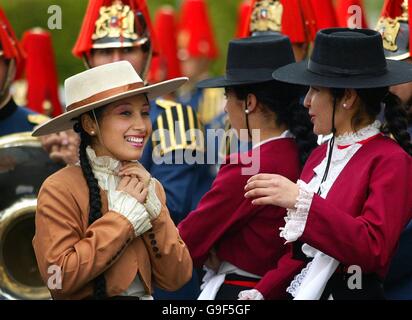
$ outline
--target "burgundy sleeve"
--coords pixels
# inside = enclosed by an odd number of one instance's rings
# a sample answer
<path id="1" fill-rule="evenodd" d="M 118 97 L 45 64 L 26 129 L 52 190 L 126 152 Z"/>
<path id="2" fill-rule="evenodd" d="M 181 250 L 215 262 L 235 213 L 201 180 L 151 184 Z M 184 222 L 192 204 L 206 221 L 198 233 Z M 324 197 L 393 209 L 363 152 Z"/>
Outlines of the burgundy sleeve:
<path id="1" fill-rule="evenodd" d="M 292 259 L 292 249 L 291 249 L 279 260 L 276 268 L 268 272 L 263 276 L 255 287 L 256 291 L 257 290 L 264 296 L 265 300 L 274 299 L 285 299 L 288 295 L 286 291 L 287 288 L 293 279 L 301 270 L 305 265 L 304 261 Z"/>
<path id="2" fill-rule="evenodd" d="M 252 206 L 250 199 L 244 198 L 244 188 L 250 176 L 241 175 L 241 165 L 229 164 L 222 166 L 211 188 L 203 197 L 199 203 L 197 208 L 188 215 L 178 226 L 179 232 L 182 238 L 188 247 L 195 267 L 201 267 L 207 258 L 209 252 L 226 231 L 230 230 L 233 231 L 252 215 L 262 208 L 258 206 Z"/>

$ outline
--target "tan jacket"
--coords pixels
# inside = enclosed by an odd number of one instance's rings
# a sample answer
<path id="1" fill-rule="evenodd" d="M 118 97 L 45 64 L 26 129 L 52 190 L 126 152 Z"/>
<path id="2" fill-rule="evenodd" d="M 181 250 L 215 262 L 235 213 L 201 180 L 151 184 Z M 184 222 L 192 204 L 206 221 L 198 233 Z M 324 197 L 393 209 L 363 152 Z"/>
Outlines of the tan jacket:
<path id="1" fill-rule="evenodd" d="M 152 229 L 135 239 L 132 225 L 124 216 L 108 210 L 108 201 L 105 191 L 101 190 L 103 216 L 88 227 L 89 203 L 89 196 L 87 184 L 80 167 L 73 166 L 64 168 L 51 176 L 44 182 L 39 194 L 36 216 L 36 231 L 33 244 L 40 272 L 45 283 L 56 286 L 56 266 L 61 268 L 62 289 L 49 288 L 54 299 L 79 299 L 90 297 L 93 291 L 93 279 L 104 270 L 108 297 L 118 295 L 127 289 L 138 273 L 148 295 L 152 292 L 152 283 L 166 290 L 176 290 L 185 284 L 192 276 L 192 262 L 187 247 L 181 239 L 165 205 L 165 193 L 159 182 L 156 186 L 156 193 L 163 206 L 159 217 L 152 221 Z"/>

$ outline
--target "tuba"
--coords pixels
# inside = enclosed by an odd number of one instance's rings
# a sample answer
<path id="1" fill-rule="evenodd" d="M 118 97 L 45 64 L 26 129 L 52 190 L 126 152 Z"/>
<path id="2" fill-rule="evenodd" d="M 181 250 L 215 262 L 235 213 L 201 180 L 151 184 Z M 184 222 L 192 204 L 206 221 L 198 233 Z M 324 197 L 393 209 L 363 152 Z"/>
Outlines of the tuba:
<path id="1" fill-rule="evenodd" d="M 44 180 L 50 175 L 61 168 L 62 166 L 52 161 L 43 149 L 39 140 L 31 136 L 31 132 L 24 132 L 0 137 L 0 299 L 33 299 L 38 300 L 51 298 L 49 291 L 44 284 L 39 272 L 36 259 L 32 245 L 32 241 L 35 231 L 35 222 L 34 218 L 36 209 L 38 192 Z"/>

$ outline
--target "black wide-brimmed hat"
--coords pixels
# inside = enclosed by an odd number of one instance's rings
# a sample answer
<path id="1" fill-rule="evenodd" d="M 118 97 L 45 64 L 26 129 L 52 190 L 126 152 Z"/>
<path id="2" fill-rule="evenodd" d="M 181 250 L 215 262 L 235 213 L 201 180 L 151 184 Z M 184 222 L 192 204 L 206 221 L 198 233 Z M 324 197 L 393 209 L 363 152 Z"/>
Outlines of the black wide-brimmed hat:
<path id="1" fill-rule="evenodd" d="M 229 43 L 229 47 L 227 57 L 227 63 L 225 76 L 203 80 L 196 85 L 200 88 L 213 88 L 224 87 L 248 84 L 259 83 L 273 80 L 272 76 L 273 70 L 291 63 L 295 62 L 293 52 L 289 38 L 280 34 L 272 34 L 232 40 Z"/>
<path id="2" fill-rule="evenodd" d="M 296 84 L 334 88 L 350 88 L 355 89 L 385 87 L 412 81 L 412 65 L 404 62 L 385 60 L 381 34 L 373 30 L 363 29 L 331 28 L 319 31 L 316 37 L 313 52 L 309 60 L 289 65 L 278 69 L 273 72 L 273 78 L 279 81 Z"/>

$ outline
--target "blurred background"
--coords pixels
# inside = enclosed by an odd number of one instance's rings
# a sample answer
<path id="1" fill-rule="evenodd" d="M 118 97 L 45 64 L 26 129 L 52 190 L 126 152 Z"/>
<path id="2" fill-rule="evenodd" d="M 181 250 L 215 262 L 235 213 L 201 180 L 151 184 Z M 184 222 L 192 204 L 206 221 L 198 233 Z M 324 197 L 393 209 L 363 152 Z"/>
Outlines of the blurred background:
<path id="1" fill-rule="evenodd" d="M 84 70 L 84 66 L 80 60 L 73 57 L 71 51 L 77 37 L 87 4 L 87 0 L 0 0 L 0 6 L 4 9 L 17 35 L 20 39 L 25 30 L 35 27 L 41 27 L 47 29 L 47 23 L 50 16 L 48 13 L 49 6 L 54 5 L 60 6 L 62 10 L 62 30 L 49 30 L 52 35 L 59 80 L 61 84 L 67 77 Z M 236 26 L 237 13 L 238 7 L 242 0 L 207 0 L 209 11 L 211 17 L 214 30 L 219 46 L 220 58 L 215 61 L 212 66 L 211 73 L 217 75 L 223 72 L 225 65 L 225 54 L 227 49 L 228 41 L 234 37 Z M 364 4 L 366 8 L 369 27 L 374 29 L 378 18 L 379 14 L 383 4 L 383 0 L 364 0 Z M 157 8 L 162 5 L 167 4 L 171 5 L 178 10 L 180 5 L 181 0 L 147 0 L 152 19 Z"/>

